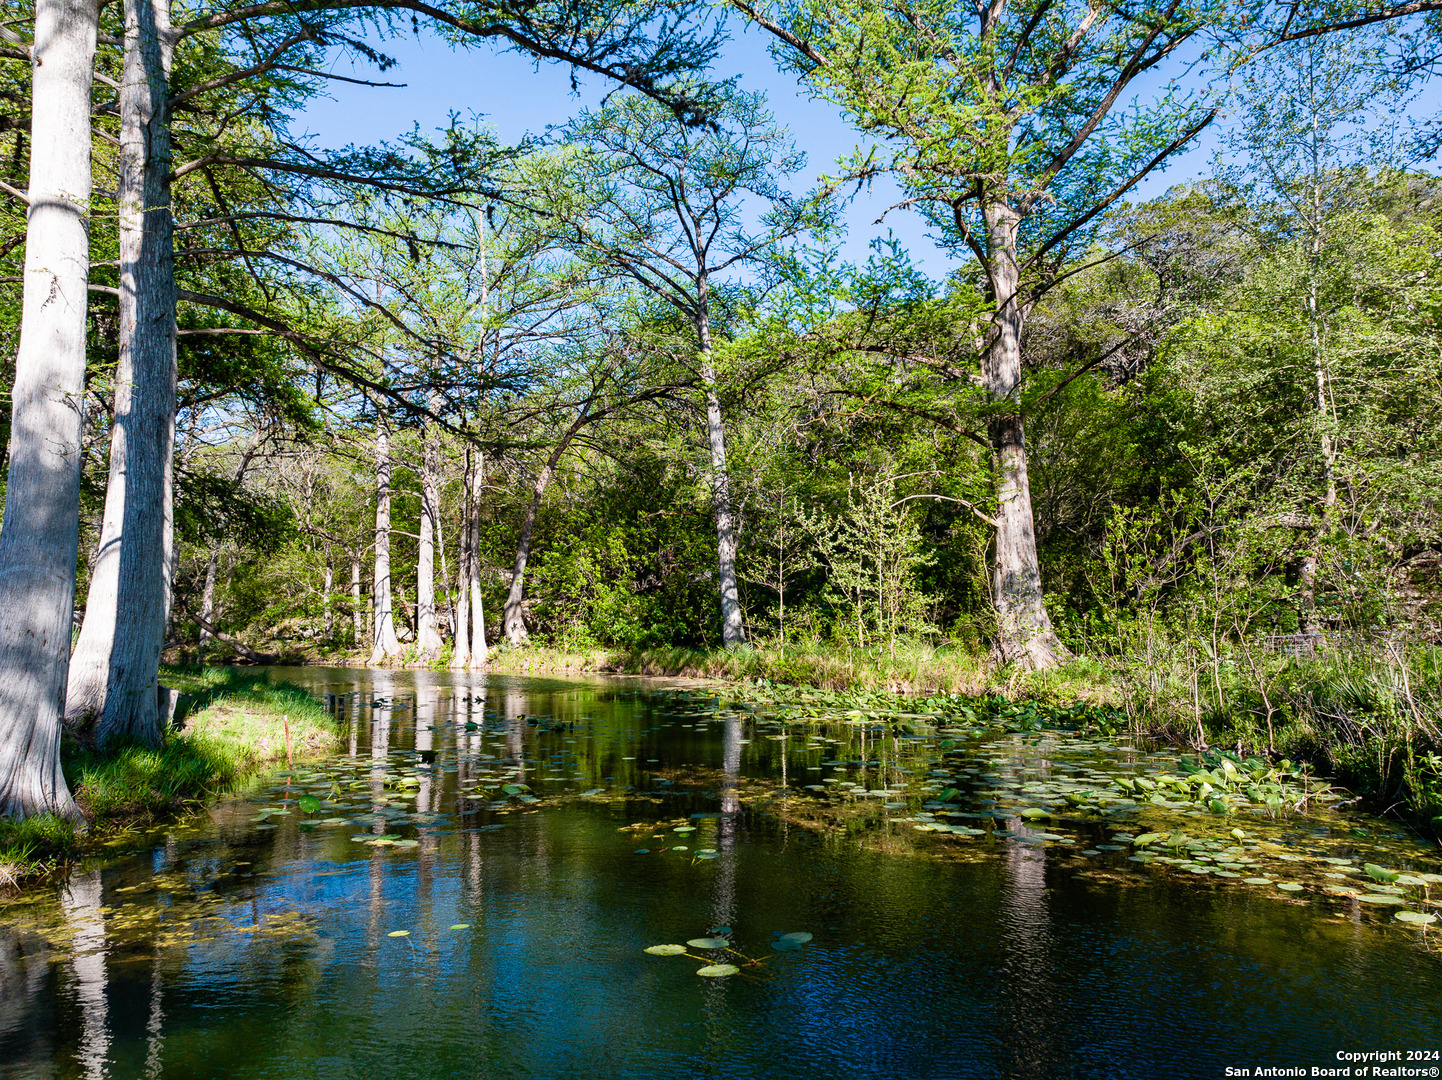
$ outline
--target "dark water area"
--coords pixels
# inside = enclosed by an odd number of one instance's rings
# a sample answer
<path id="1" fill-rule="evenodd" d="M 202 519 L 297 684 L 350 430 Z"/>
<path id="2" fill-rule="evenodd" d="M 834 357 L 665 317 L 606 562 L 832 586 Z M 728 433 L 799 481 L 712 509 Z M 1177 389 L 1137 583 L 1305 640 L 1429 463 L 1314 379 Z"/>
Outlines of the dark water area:
<path id="1" fill-rule="evenodd" d="M 1442 1051 L 1442 931 L 1396 920 L 1398 910 L 1432 910 L 1442 884 L 1422 884 L 1394 904 L 1364 887 L 1341 893 L 1369 859 L 1425 876 L 1439 870 L 1431 851 L 1366 818 L 1244 821 L 1246 842 L 1221 838 L 1167 864 L 1136 862 L 1126 838 L 1149 824 L 1152 807 L 1126 808 L 1097 822 L 1054 815 L 1047 833 L 1020 817 L 1007 798 L 1047 797 L 1090 769 L 1145 765 L 1145 753 L 1117 742 L 994 733 L 944 752 L 936 732 L 898 736 L 860 724 L 788 729 L 719 698 L 673 695 L 641 681 L 536 679 L 333 669 L 276 670 L 330 702 L 345 725 L 342 750 L 85 864 L 44 894 L 0 905 L 0 1077 L 503 1078 L 519 1077 L 1078 1078 L 1223 1077 L 1231 1069 L 1345 1067 L 1337 1053 Z M 933 795 L 956 777 L 974 777 L 973 812 L 944 815 Z M 647 955 L 646 947 L 706 937 L 719 928 L 735 952 L 688 946 L 689 955 Z M 1436 1057 L 1396 1062 L 1418 1076 L 1438 1076 Z M 740 972 L 699 978 L 700 967 L 733 961 Z M 956 834 L 930 830 L 944 818 L 967 823 Z M 777 935 L 803 932 L 812 940 L 791 949 Z M 1287 867 L 1296 867 L 1300 889 L 1282 892 Z M 828 802 L 827 781 L 855 794 Z M 825 817 L 820 804 L 865 808 Z"/>

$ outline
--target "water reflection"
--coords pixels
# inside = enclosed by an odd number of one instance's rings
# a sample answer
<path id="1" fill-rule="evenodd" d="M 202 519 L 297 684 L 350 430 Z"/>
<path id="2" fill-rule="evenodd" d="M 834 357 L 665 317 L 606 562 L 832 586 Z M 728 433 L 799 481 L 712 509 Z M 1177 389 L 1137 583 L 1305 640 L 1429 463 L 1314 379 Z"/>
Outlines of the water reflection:
<path id="1" fill-rule="evenodd" d="M 896 789 L 927 776 L 935 749 L 863 726 L 809 734 L 769 728 L 739 710 L 706 710 L 619 684 L 485 678 L 450 672 L 288 672 L 312 680 L 349 724 L 341 755 L 216 809 L 211 825 L 172 832 L 166 844 L 86 870 L 21 932 L 0 927 L 0 1075 L 208 1077 L 693 1077 L 1217 1077 L 1227 1064 L 1326 1065 L 1318 1029 L 1339 1045 L 1436 1042 L 1439 962 L 1368 911 L 1350 922 L 1235 889 L 1167 890 L 1134 875 L 1120 886 L 1084 874 L 1086 860 L 1037 836 L 1029 821 L 997 810 L 1011 839 L 958 840 L 935 857 L 904 843 L 923 818 L 873 799 L 868 833 L 794 826 L 755 810 L 755 792 L 791 783 L 788 806 L 816 805 L 805 785 L 825 779 Z M 763 954 L 775 932 L 808 930 L 816 940 L 752 976 L 699 979 L 689 958 L 645 956 L 644 946 L 685 940 L 725 924 L 744 953 Z M 987 763 L 985 785 L 1034 783 L 1062 766 L 1019 741 Z M 231 927 L 210 938 L 185 936 L 202 913 Z M 540 802 L 504 798 L 501 784 L 525 782 Z M 250 822 L 257 807 L 288 807 L 263 830 Z M 325 800 L 309 817 L 294 808 L 302 791 Z M 373 846 L 396 835 L 414 847 Z"/>
<path id="2" fill-rule="evenodd" d="M 88 1080 L 98 1080 L 109 1075 L 107 1064 L 110 1047 L 108 1020 L 105 919 L 100 909 L 102 902 L 102 876 L 100 870 L 86 870 L 77 868 L 70 875 L 61 893 L 61 904 L 71 931 L 71 944 L 68 961 L 73 979 L 73 993 L 80 1016 L 80 1035 L 76 1052 L 82 1075 Z"/>

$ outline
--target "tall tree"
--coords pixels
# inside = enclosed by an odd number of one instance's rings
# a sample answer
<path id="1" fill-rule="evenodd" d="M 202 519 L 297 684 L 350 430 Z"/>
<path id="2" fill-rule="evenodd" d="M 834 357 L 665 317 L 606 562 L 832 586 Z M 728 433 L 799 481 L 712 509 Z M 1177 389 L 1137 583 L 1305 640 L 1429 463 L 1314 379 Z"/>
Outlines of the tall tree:
<path id="1" fill-rule="evenodd" d="M 66 704 L 67 721 L 85 727 L 94 724 L 94 741 L 102 747 L 117 739 L 160 745 L 164 723 L 157 706 L 158 670 L 170 605 L 173 531 L 172 473 L 176 399 L 176 288 L 170 190 L 170 161 L 167 95 L 171 56 L 168 0 L 125 0 L 125 63 L 119 95 L 120 350 L 115 380 L 106 503 L 97 558 L 92 571 L 83 626 L 72 658 Z"/>
<path id="2" fill-rule="evenodd" d="M 975 257 L 991 316 L 980 332 L 980 381 L 989 400 L 985 425 L 994 460 L 996 494 L 993 590 L 998 619 L 998 651 L 1004 659 L 1044 669 L 1067 654 L 1054 632 L 1044 603 L 1028 477 L 1023 398 L 1025 324 L 1032 306 L 1084 253 L 1104 212 L 1187 143 L 1216 115 L 1216 105 L 1172 87 L 1144 106 L 1125 96 L 1135 82 L 1157 71 L 1191 40 L 1221 21 L 1218 3 L 1021 0 L 960 5 L 941 0 L 881 4 L 878 0 L 806 1 L 761 5 L 734 0 L 739 8 L 776 37 L 784 64 L 804 77 L 814 93 L 836 103 L 864 132 L 885 142 L 886 156 L 858 153 L 846 167 L 859 180 L 889 171 L 902 184 L 906 204 L 916 207 L 947 243 Z"/>
<path id="3" fill-rule="evenodd" d="M 21 332 L 12 397 L 12 422 L 3 525 L 0 529 L 0 814 L 23 816 L 47 813 L 79 817 L 60 767 L 60 730 L 68 665 L 77 553 L 88 273 L 92 71 L 98 24 L 96 0 L 41 0 L 36 6 L 32 85 L 31 150 Z"/>
<path id="4" fill-rule="evenodd" d="M 688 127 L 656 103 L 636 95 L 620 98 L 597 112 L 585 114 L 563 132 L 574 145 L 544 162 L 537 187 L 552 196 L 546 207 L 572 249 L 632 279 L 687 320 L 694 350 L 689 366 L 699 385 L 715 526 L 722 637 L 725 647 L 737 646 L 746 639 L 735 570 L 740 528 L 727 465 L 726 427 L 717 359 L 717 291 L 726 272 L 743 264 L 761 262 L 783 242 L 825 222 L 818 203 L 793 197 L 779 181 L 800 169 L 805 159 L 766 109 L 763 96 L 721 88 L 708 126 Z"/>
<path id="5" fill-rule="evenodd" d="M 401 650 L 395 627 L 392 601 L 391 522 L 393 463 L 391 457 L 389 423 L 383 409 L 378 404 L 376 417 L 375 452 L 376 503 L 372 599 L 373 603 L 373 644 L 370 660 L 372 666 L 399 655 Z"/>
<path id="6" fill-rule="evenodd" d="M 1296 298 L 1304 311 L 1312 384 L 1313 425 L 1318 467 L 1313 514 L 1304 518 L 1300 581 L 1303 628 L 1312 634 L 1320 630 L 1316 602 L 1318 551 L 1320 539 L 1330 530 L 1338 495 L 1339 442 L 1333 356 L 1345 339 L 1332 324 L 1337 298 L 1325 296 L 1333 264 L 1347 261 L 1337 242 L 1351 246 L 1355 238 L 1333 233 L 1364 219 L 1368 200 L 1376 198 L 1369 174 L 1398 169 L 1401 157 L 1394 116 L 1405 112 L 1408 84 L 1393 71 L 1384 41 L 1360 32 L 1310 37 L 1274 48 L 1250 66 L 1239 90 L 1240 117 L 1226 138 L 1229 164 L 1221 167 L 1222 178 L 1237 192 L 1271 205 L 1275 212 L 1257 220 L 1264 231 L 1295 247 L 1303 294 Z"/>

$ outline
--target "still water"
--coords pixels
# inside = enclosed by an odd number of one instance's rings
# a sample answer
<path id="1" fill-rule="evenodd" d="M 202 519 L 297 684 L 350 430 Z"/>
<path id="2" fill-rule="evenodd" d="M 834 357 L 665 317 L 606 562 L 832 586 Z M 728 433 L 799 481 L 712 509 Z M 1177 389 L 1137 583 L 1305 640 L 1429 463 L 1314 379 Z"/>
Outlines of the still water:
<path id="1" fill-rule="evenodd" d="M 337 669 L 275 670 L 332 703 L 344 726 L 340 751 L 86 864 L 44 896 L 0 906 L 0 1076 L 34 1078 L 946 1077 L 1073 1078 L 1222 1077 L 1231 1068 L 1338 1067 L 1338 1051 L 1442 1051 L 1442 933 L 1395 918 L 1404 901 L 1356 884 L 1367 860 L 1419 875 L 1438 871 L 1434 853 L 1373 820 L 1340 817 L 1245 820 L 1247 841 L 1215 840 L 1156 862 L 1136 862 L 1128 838 L 1157 823 L 1149 806 L 1108 811 L 1097 821 L 1055 810 L 1045 833 L 1017 815 L 1022 802 L 1061 806 L 1055 794 L 1109 768 L 1149 769 L 1147 754 L 1123 742 L 998 732 L 948 747 L 923 725 L 903 738 L 857 723 L 789 730 L 723 698 L 678 696 L 641 681 L 536 679 Z M 938 786 L 971 783 L 957 833 L 939 832 Z M 721 934 L 730 950 L 687 946 L 688 955 L 647 955 L 645 948 Z M 1407 893 L 1407 908 L 1425 917 L 1442 884 Z M 743 970 L 725 978 L 698 977 L 699 968 L 732 962 Z M 1435 1056 L 1412 1075 L 1438 1076 Z M 788 949 L 787 932 L 812 938 Z"/>

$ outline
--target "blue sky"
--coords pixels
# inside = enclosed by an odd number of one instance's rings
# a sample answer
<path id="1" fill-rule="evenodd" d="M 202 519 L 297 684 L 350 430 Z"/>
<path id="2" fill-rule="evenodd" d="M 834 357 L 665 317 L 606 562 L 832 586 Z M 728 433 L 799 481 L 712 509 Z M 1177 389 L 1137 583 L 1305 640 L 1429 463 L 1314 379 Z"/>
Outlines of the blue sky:
<path id="1" fill-rule="evenodd" d="M 584 107 L 596 104 L 613 85 L 594 77 L 580 79 L 580 94 L 572 93 L 570 68 L 559 64 L 536 65 L 518 54 L 499 51 L 484 43 L 471 49 L 457 49 L 426 33 L 373 44 L 400 62 L 385 75 L 340 61 L 333 69 L 335 74 L 405 83 L 404 88 L 371 88 L 331 82 L 330 97 L 314 100 L 292 130 L 313 135 L 321 145 L 363 144 L 394 137 L 418 124 L 423 132 L 445 125 L 449 113 L 483 114 L 505 142 L 562 122 Z M 778 71 L 763 35 L 733 20 L 730 40 L 714 73 L 720 77 L 739 76 L 744 89 L 766 91 L 773 111 L 809 156 L 805 180 L 812 180 L 857 145 L 858 137 L 830 104 L 809 99 L 798 87 L 794 77 Z M 943 277 L 953 264 L 926 236 L 920 220 L 908 210 L 891 211 L 882 224 L 874 223 L 896 198 L 893 186 L 880 184 L 856 197 L 846 216 L 845 259 L 861 260 L 871 239 L 892 232 L 933 279 Z M 1137 188 L 1135 199 L 1153 198 L 1174 184 L 1198 178 L 1209 171 L 1220 133 L 1209 129 L 1191 150 Z M 1416 108 L 1429 113 L 1437 112 L 1437 93 L 1426 94 Z"/>

